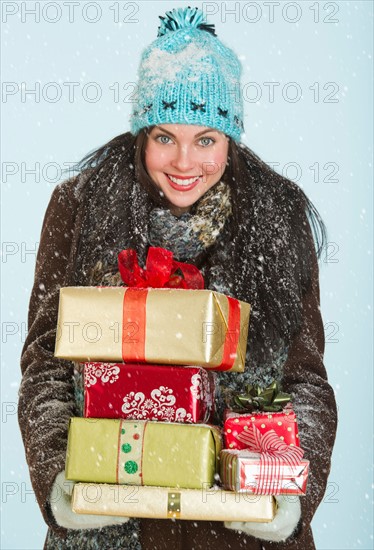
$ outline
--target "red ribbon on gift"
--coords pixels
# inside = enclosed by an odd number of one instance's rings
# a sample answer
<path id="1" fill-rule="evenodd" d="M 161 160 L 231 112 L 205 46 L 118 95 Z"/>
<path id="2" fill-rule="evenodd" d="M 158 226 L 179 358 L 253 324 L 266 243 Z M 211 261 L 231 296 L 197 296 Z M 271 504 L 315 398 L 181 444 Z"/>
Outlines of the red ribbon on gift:
<path id="1" fill-rule="evenodd" d="M 238 435 L 237 439 L 242 442 L 246 443 L 249 449 L 254 452 L 260 453 L 260 469 L 256 487 L 253 494 L 270 495 L 280 494 L 281 490 L 281 483 L 284 479 L 283 474 L 283 466 L 287 464 L 291 469 L 300 467 L 304 451 L 299 447 L 288 445 L 283 442 L 274 430 L 270 430 L 263 435 L 254 424 L 252 426 L 253 430 L 248 430 Z"/>
<path id="2" fill-rule="evenodd" d="M 172 252 L 163 248 L 157 247 L 150 247 L 147 256 L 145 270 L 139 266 L 136 251 L 132 249 L 123 250 L 118 255 L 118 266 L 123 282 L 128 286 L 134 288 L 171 288 L 194 289 L 204 289 L 204 279 L 199 269 L 195 265 L 174 261 Z M 182 276 L 176 274 L 176 270 L 180 270 Z"/>
<path id="3" fill-rule="evenodd" d="M 123 250 L 118 255 L 118 266 L 123 281 L 129 288 L 125 291 L 123 306 L 122 354 L 124 360 L 134 360 L 145 363 L 145 340 L 147 288 L 171 288 L 204 290 L 204 279 L 199 269 L 194 265 L 175 261 L 171 251 L 158 247 L 150 247 L 147 256 L 145 270 L 139 266 L 136 251 L 132 249 Z M 240 304 L 238 300 L 228 297 L 229 311 L 227 333 L 224 345 L 222 363 L 214 370 L 230 370 L 236 360 L 236 352 L 240 334 Z M 128 358 L 128 346 L 130 342 L 132 357 Z M 181 272 L 182 276 L 176 274 L 177 269 Z"/>

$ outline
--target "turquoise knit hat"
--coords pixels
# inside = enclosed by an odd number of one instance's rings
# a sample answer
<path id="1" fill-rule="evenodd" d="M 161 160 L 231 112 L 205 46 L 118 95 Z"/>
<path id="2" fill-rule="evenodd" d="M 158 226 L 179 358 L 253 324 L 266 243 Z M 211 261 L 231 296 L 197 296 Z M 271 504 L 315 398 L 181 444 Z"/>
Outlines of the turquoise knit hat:
<path id="1" fill-rule="evenodd" d="M 143 51 L 140 64 L 137 97 L 131 117 L 131 131 L 135 136 L 142 128 L 164 123 L 191 124 L 212 127 L 239 141 L 241 133 L 244 129 L 243 122 L 243 104 L 240 86 L 241 65 L 236 55 L 216 37 L 214 26 L 207 23 L 201 10 L 189 7 L 169 10 L 164 17 L 160 16 L 161 24 L 158 29 L 158 37 Z"/>

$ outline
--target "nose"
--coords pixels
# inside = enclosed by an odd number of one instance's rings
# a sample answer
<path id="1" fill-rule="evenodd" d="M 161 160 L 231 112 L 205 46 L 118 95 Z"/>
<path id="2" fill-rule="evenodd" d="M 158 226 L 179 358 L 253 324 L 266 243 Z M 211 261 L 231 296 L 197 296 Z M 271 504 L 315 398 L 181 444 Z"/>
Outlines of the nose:
<path id="1" fill-rule="evenodd" d="M 176 148 L 175 154 L 170 164 L 180 173 L 185 172 L 189 172 L 195 168 L 196 164 L 192 150 L 187 146 L 180 146 Z"/>

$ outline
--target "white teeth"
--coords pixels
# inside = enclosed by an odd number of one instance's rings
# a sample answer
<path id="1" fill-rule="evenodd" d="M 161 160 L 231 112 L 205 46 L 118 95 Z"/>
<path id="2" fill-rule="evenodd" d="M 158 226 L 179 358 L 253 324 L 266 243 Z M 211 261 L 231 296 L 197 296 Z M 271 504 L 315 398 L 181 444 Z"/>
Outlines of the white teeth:
<path id="1" fill-rule="evenodd" d="M 181 180 L 172 176 L 168 175 L 169 179 L 174 183 L 178 185 L 185 186 L 189 185 L 193 183 L 199 179 L 199 176 Z"/>

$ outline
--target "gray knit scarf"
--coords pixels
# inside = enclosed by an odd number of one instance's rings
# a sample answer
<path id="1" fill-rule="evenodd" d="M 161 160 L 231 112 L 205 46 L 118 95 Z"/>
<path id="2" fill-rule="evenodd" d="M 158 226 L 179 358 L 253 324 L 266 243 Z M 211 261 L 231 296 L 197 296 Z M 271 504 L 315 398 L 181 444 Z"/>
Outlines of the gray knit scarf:
<path id="1" fill-rule="evenodd" d="M 168 208 L 154 207 L 150 213 L 148 231 L 148 242 L 150 246 L 161 247 L 172 251 L 176 260 L 181 261 L 193 261 L 202 252 L 214 244 L 223 231 L 226 221 L 232 213 L 231 194 L 229 186 L 221 181 L 204 194 L 202 198 L 192 207 L 190 212 L 186 213 L 179 217 L 172 214 Z M 91 269 L 88 281 L 91 285 L 121 286 L 123 282 L 117 269 L 110 271 L 100 259 Z M 217 281 L 221 278 L 216 273 Z"/>
<path id="2" fill-rule="evenodd" d="M 228 185 L 221 181 L 205 193 L 191 212 L 185 213 L 178 217 L 174 216 L 167 208 L 156 207 L 150 212 L 149 229 L 149 245 L 171 249 L 176 259 L 180 261 L 192 260 L 209 247 L 215 243 L 223 228 L 227 219 L 232 213 L 230 189 Z"/>

